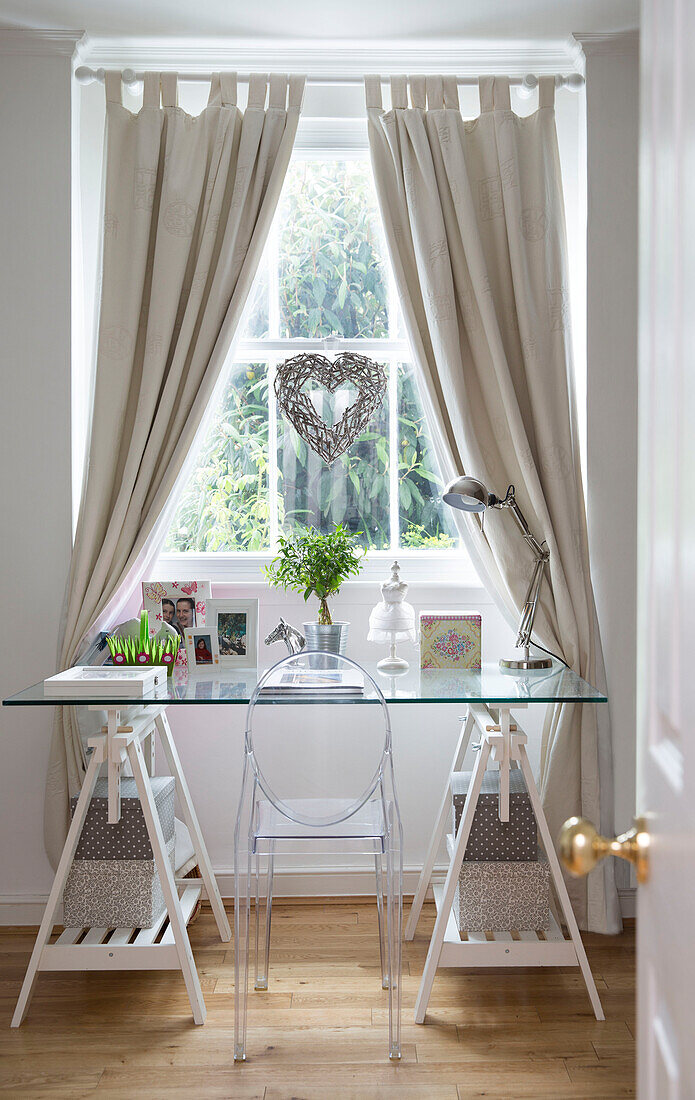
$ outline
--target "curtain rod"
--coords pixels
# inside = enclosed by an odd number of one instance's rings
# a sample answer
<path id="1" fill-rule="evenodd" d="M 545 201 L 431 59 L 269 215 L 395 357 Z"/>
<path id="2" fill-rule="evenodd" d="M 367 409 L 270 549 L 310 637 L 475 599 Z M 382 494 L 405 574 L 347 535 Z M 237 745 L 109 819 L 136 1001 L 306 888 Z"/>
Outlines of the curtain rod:
<path id="1" fill-rule="evenodd" d="M 362 86 L 363 76 L 337 76 L 316 74 L 307 78 L 307 84 L 315 86 Z M 80 66 L 75 71 L 75 78 L 80 85 L 87 85 L 96 82 L 104 83 L 105 72 L 103 68 L 93 69 L 87 66 Z M 585 82 L 584 77 L 576 71 L 565 75 L 557 73 L 554 77 L 556 88 L 566 88 L 576 91 L 583 87 Z M 538 78 L 531 73 L 524 76 L 510 77 L 510 84 L 520 87 L 522 94 L 531 95 L 538 84 Z M 182 72 L 177 74 L 179 81 L 187 83 L 210 82 L 210 74 L 195 72 Z M 144 72 L 137 72 L 130 68 L 122 70 L 122 81 L 127 85 L 137 85 L 143 81 Z M 456 77 L 457 86 L 477 86 L 479 77 Z M 237 74 L 237 80 L 242 83 L 248 83 L 249 74 Z M 381 83 L 387 83 L 389 78 L 384 77 Z"/>

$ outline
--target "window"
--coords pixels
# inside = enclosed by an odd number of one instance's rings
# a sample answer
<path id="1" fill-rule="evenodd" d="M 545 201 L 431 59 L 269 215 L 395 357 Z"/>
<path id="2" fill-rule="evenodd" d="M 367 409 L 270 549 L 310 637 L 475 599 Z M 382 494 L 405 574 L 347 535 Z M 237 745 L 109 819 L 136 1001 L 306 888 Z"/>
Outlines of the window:
<path id="1" fill-rule="evenodd" d="M 440 500 L 440 474 L 429 439 L 382 237 L 370 164 L 363 154 L 294 155 L 269 241 L 249 300 L 240 342 L 228 367 L 223 393 L 180 501 L 165 546 L 166 553 L 265 554 L 275 552 L 278 536 L 310 524 L 325 532 L 336 522 L 344 523 L 370 552 L 454 551 L 460 546 L 454 520 Z M 389 384 L 384 402 L 354 446 L 328 466 L 309 448 L 277 410 L 273 387 L 276 365 L 302 349 L 321 352 L 354 351 L 370 356 L 385 367 Z M 353 399 L 348 385 L 329 395 L 323 391 L 310 394 L 318 413 L 332 424 Z"/>

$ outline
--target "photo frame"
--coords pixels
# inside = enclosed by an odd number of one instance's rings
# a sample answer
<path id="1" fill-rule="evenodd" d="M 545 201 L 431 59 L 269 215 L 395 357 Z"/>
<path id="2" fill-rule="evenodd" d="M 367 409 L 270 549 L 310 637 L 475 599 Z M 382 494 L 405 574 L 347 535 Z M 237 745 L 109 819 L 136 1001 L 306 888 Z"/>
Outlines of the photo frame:
<path id="1" fill-rule="evenodd" d="M 258 598 L 238 599 L 233 598 L 223 599 L 208 599 L 206 606 L 206 626 L 213 636 L 213 663 L 216 668 L 256 668 L 258 664 L 258 614 L 259 602 Z"/>
<path id="2" fill-rule="evenodd" d="M 210 627 L 204 625 L 196 628 L 187 628 L 185 632 L 185 640 L 189 677 L 194 674 L 205 674 L 209 677 L 216 666 L 215 657 L 216 651 L 215 639 Z"/>
<path id="3" fill-rule="evenodd" d="M 184 652 L 185 642 L 185 631 L 189 628 L 193 629 L 206 624 L 206 603 L 212 594 L 210 581 L 184 580 L 186 581 L 145 581 L 142 585 L 144 609 L 148 611 L 151 633 L 156 633 L 163 621 L 169 622 L 178 632 L 182 641 L 179 652 Z"/>

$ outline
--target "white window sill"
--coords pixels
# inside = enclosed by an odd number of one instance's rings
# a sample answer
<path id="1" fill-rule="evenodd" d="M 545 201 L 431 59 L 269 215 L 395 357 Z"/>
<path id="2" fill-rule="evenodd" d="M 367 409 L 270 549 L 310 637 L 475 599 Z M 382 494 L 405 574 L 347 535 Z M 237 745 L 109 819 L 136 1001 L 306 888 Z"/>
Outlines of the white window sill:
<path id="1" fill-rule="evenodd" d="M 401 565 L 403 578 L 409 583 L 419 582 L 431 585 L 456 586 L 482 590 L 483 586 L 467 554 L 462 551 L 430 551 L 402 550 L 397 553 L 389 550 L 371 552 L 366 558 L 358 578 L 353 579 L 350 583 L 378 583 L 388 578 L 391 561 L 397 558 Z M 153 579 L 161 580 L 190 579 L 224 582 L 266 584 L 263 568 L 273 559 L 271 553 L 162 553 L 151 573 Z"/>

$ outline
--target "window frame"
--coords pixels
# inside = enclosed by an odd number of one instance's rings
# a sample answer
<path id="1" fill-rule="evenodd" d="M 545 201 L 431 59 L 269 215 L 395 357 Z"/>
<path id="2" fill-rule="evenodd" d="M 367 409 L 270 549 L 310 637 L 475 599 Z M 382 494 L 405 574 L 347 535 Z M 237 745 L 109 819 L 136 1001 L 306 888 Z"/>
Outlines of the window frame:
<path id="1" fill-rule="evenodd" d="M 397 424 L 390 410 L 397 406 L 397 366 L 414 362 L 408 338 L 391 334 L 391 326 L 395 315 L 395 282 L 389 270 L 389 337 L 381 339 L 346 338 L 334 336 L 324 339 L 296 338 L 271 338 L 239 339 L 233 346 L 225 371 L 235 363 L 256 362 L 267 364 L 270 394 L 277 361 L 304 351 L 333 352 L 356 352 L 376 357 L 389 366 L 388 380 L 390 404 L 389 423 L 391 437 Z M 430 583 L 459 584 L 471 588 L 484 588 L 464 546 L 448 549 L 408 548 L 367 551 L 358 582 L 382 581 L 395 557 L 406 567 L 409 579 Z M 200 576 L 218 581 L 256 583 L 263 580 L 263 567 L 270 563 L 276 552 L 272 549 L 266 552 L 237 551 L 233 552 L 161 551 L 154 571 L 163 581 L 181 576 Z M 369 161 L 367 119 L 341 118 L 307 118 L 301 117 L 291 160 L 347 159 Z M 391 533 L 398 528 L 398 471 L 396 463 L 390 461 L 390 487 Z M 274 401 L 269 401 L 269 439 L 276 439 L 277 413 Z M 270 329 L 273 305 L 277 308 L 272 287 L 272 264 L 269 264 L 268 304 Z M 274 220 L 264 256 L 270 256 L 278 235 L 278 223 Z M 277 509 L 271 507 L 270 539 L 273 546 L 277 538 Z M 275 448 L 269 466 L 269 485 L 277 481 L 277 452 Z"/>

